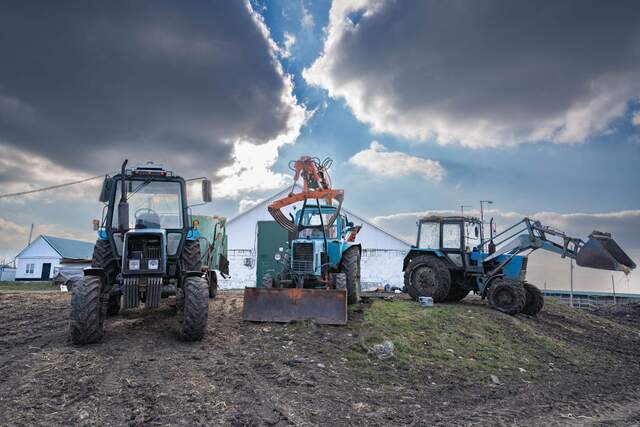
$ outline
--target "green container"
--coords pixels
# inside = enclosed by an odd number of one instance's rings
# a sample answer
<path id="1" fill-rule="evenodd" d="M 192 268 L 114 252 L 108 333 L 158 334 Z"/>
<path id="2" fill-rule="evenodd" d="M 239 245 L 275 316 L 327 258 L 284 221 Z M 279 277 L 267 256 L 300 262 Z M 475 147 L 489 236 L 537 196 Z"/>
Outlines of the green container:
<path id="1" fill-rule="evenodd" d="M 192 215 L 192 223 L 199 222 L 198 226 L 201 255 L 203 265 L 207 266 L 212 270 L 220 270 L 220 258 L 221 254 L 226 260 L 227 253 L 226 218 L 217 216 Z"/>
<path id="2" fill-rule="evenodd" d="M 279 253 L 279 248 L 287 249 L 288 243 L 288 232 L 274 221 L 258 221 L 257 226 L 257 248 L 256 271 L 256 283 L 257 287 L 261 287 L 262 278 L 265 273 L 272 273 L 274 276 L 282 271 L 282 264 L 274 259 L 275 254 Z"/>

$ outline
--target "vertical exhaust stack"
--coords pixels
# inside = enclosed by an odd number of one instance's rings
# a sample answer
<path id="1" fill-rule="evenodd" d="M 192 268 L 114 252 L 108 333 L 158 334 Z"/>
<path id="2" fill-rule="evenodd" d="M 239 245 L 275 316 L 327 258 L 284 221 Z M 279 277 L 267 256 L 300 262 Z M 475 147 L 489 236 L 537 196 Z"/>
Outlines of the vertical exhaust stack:
<path id="1" fill-rule="evenodd" d="M 585 267 L 616 271 L 622 271 L 627 274 L 632 270 L 636 268 L 636 265 L 624 251 L 620 247 L 611 236 L 611 234 L 597 231 L 593 231 L 589 236 L 589 240 L 580 248 L 576 257 L 576 261 L 577 265 Z"/>
<path id="2" fill-rule="evenodd" d="M 120 200 L 118 204 L 118 230 L 123 233 L 128 231 L 129 225 L 129 207 L 127 199 L 126 178 L 126 166 L 128 162 L 128 159 L 125 159 L 122 165 L 121 170 L 121 196 Z"/>

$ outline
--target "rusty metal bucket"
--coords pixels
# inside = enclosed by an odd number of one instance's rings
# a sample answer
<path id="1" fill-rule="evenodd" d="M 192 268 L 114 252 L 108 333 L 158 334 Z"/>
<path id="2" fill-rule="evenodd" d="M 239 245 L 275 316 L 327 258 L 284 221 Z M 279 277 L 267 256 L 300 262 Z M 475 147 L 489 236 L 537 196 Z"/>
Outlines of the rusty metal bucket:
<path id="1" fill-rule="evenodd" d="M 245 288 L 243 306 L 243 320 L 257 322 L 276 322 L 285 323 L 293 321 L 312 320 L 319 324 L 336 325 L 347 325 L 347 300 L 346 289 L 339 290 L 288 288 Z"/>
<path id="2" fill-rule="evenodd" d="M 627 273 L 636 268 L 636 265 L 630 258 L 611 237 L 611 233 L 606 233 L 595 231 L 589 235 L 589 239 L 578 252 L 576 258 L 577 265 L 587 267 L 607 270 L 622 271 Z"/>

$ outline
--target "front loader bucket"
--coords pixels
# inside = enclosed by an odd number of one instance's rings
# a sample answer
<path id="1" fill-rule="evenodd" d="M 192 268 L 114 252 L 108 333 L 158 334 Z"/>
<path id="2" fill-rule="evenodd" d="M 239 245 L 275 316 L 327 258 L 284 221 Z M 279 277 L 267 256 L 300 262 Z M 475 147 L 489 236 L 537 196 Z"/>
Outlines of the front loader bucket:
<path id="1" fill-rule="evenodd" d="M 628 272 L 637 266 L 612 238 L 610 234 L 594 231 L 589 237 L 589 239 L 579 251 L 576 257 L 576 263 L 580 266 L 607 270 L 611 270 Z"/>
<path id="2" fill-rule="evenodd" d="M 244 292 L 243 313 L 243 320 L 257 322 L 280 322 L 284 323 L 293 321 L 312 320 L 319 324 L 336 325 L 347 325 L 347 299 L 346 290 L 340 290 L 288 288 L 245 288 Z"/>

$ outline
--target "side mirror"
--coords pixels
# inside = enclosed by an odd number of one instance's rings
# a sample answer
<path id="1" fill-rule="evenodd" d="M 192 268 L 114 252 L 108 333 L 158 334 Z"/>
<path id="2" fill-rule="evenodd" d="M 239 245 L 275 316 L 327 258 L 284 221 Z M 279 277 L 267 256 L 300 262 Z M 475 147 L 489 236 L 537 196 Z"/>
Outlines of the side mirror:
<path id="1" fill-rule="evenodd" d="M 99 197 L 99 201 L 103 203 L 107 203 L 109 202 L 113 187 L 114 183 L 114 179 L 107 177 L 105 177 L 102 186 Z"/>
<path id="2" fill-rule="evenodd" d="M 202 180 L 202 199 L 204 203 L 208 203 L 212 201 L 212 184 L 210 180 L 206 178 Z"/>
<path id="3" fill-rule="evenodd" d="M 98 231 L 100 227 L 100 220 L 98 219 L 93 219 L 92 221 L 92 225 L 93 231 Z"/>

